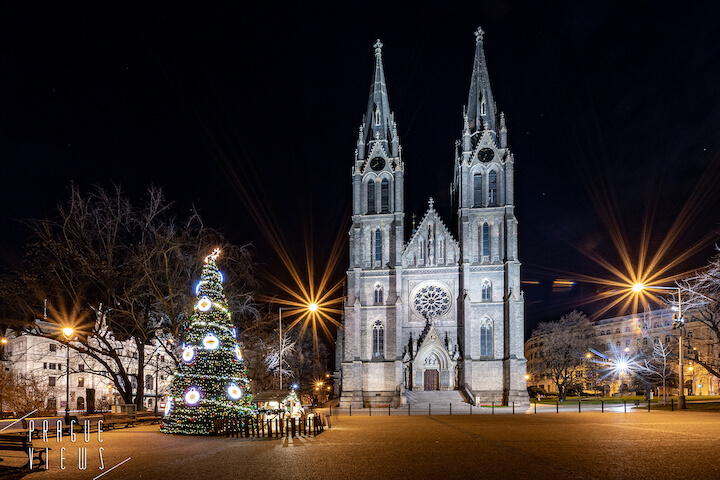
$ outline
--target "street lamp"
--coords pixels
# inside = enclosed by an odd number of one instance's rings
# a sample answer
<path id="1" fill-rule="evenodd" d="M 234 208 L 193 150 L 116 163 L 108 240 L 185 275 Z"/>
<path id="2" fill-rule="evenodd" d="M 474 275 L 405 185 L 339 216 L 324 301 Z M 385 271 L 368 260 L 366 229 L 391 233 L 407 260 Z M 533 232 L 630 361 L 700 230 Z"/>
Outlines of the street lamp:
<path id="1" fill-rule="evenodd" d="M 646 286 L 640 283 L 637 283 L 632 287 L 635 292 L 640 292 L 645 289 L 677 290 L 678 298 L 678 311 L 676 319 L 673 324 L 673 328 L 680 328 L 679 341 L 679 377 L 678 400 L 678 409 L 685 409 L 686 405 L 684 391 L 683 350 L 684 320 L 682 316 L 681 287 Z"/>
<path id="2" fill-rule="evenodd" d="M 282 326 L 282 310 L 288 311 L 289 310 L 297 309 L 297 307 L 279 307 L 279 363 L 278 367 L 279 381 L 279 388 L 282 389 L 282 355 L 283 349 Z M 316 302 L 312 302 L 307 305 L 307 309 L 311 312 L 316 312 L 319 307 Z"/>
<path id="3" fill-rule="evenodd" d="M 74 332 L 73 328 L 69 327 L 62 328 L 62 333 L 66 341 L 66 349 L 67 353 L 66 358 L 66 400 L 65 417 L 65 421 L 66 425 L 70 423 L 69 404 L 69 382 L 70 368 L 69 355 L 70 351 L 69 342 Z"/>

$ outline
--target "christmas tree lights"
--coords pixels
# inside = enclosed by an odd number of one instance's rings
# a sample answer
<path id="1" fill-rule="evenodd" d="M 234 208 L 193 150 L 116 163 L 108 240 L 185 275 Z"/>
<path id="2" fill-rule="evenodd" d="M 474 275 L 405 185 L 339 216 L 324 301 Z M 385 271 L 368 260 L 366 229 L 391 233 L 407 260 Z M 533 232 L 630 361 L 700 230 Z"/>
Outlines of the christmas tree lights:
<path id="1" fill-rule="evenodd" d="M 208 435 L 212 433 L 214 420 L 219 417 L 255 414 L 247 373 L 236 337 L 236 331 L 232 324 L 222 284 L 224 278 L 215 263 L 220 249 L 216 249 L 206 260 L 195 292 L 198 299 L 183 347 L 180 364 L 176 370 L 166 405 L 165 415 L 160 429 L 163 433 L 195 435 Z"/>

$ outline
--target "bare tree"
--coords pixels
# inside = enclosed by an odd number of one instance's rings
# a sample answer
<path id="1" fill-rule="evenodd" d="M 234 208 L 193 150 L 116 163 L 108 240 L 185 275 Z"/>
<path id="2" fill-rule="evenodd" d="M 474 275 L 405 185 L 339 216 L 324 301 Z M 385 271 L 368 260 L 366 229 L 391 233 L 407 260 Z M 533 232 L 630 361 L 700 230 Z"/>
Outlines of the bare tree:
<path id="1" fill-rule="evenodd" d="M 533 333 L 533 337 L 541 338 L 542 344 L 539 348 L 540 357 L 529 366 L 531 373 L 538 375 L 549 375 L 557 387 L 560 401 L 564 401 L 567 394 L 567 389 L 573 386 L 582 376 L 586 360 L 586 355 L 591 348 L 595 347 L 594 330 L 592 324 L 582 312 L 575 311 L 563 316 L 557 321 L 540 323 Z"/>
<path id="2" fill-rule="evenodd" d="M 225 251 L 224 269 L 229 280 L 225 287 L 231 309 L 253 313 L 252 290 L 254 284 L 251 259 L 247 248 L 230 246 L 217 232 L 205 227 L 194 209 L 182 222 L 177 220 L 159 188 L 150 186 L 145 204 L 135 207 L 117 186 L 109 192 L 97 186 L 90 194 L 83 194 L 73 184 L 68 202 L 59 206 L 55 218 L 28 221 L 33 237 L 24 267 L 19 275 L 19 288 L 12 289 L 25 306 L 24 319 L 29 333 L 58 339 L 59 327 L 51 331 L 35 328 L 34 320 L 43 314 L 38 307 L 48 298 L 50 306 L 48 320 L 59 326 L 71 324 L 78 334 L 71 347 L 92 359 L 96 371 L 111 380 L 126 403 L 133 403 L 133 384 L 136 388 L 135 403 L 142 410 L 144 391 L 144 369 L 151 358 L 145 358 L 146 346 L 156 345 L 176 361 L 178 345 L 182 342 L 195 299 L 193 284 L 198 279 L 203 259 L 214 247 L 221 246 Z M 130 362 L 119 346 L 128 340 L 135 345 L 136 361 Z"/>
<path id="3" fill-rule="evenodd" d="M 702 323 L 708 327 L 711 333 L 710 343 L 716 353 L 720 348 L 720 254 L 716 254 L 711 260 L 708 266 L 695 275 L 678 283 L 681 290 L 683 310 L 685 316 Z M 720 378 L 720 370 L 718 363 L 717 354 L 704 358 L 696 351 L 693 359 L 715 377 Z M 715 248 L 720 252 L 720 247 Z"/>

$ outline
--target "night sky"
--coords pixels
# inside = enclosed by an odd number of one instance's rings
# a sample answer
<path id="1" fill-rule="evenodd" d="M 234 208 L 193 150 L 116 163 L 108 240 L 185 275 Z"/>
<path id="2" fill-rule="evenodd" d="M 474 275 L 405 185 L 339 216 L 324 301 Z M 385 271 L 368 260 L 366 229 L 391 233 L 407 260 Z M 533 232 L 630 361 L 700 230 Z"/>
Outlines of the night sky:
<path id="1" fill-rule="evenodd" d="M 358 126 L 365 111 L 374 62 L 373 43 L 380 37 L 391 108 L 396 114 L 406 168 L 406 222 L 424 213 L 431 195 L 443 219 L 456 232 L 449 200 L 454 141 L 462 135 L 462 106 L 467 102 L 476 27 L 483 26 L 490 79 L 499 111 L 506 112 L 510 147 L 516 155 L 516 203 L 525 288 L 527 333 L 540 321 L 554 319 L 576 307 L 592 315 L 603 303 L 584 304 L 600 287 L 583 281 L 561 291 L 552 287 L 555 279 L 578 280 L 574 274 L 614 277 L 581 251 L 588 250 L 619 266 L 619 258 L 603 219 L 614 214 L 632 254 L 637 255 L 642 221 L 652 210 L 650 252 L 657 248 L 688 200 L 697 205 L 664 258 L 665 263 L 717 228 L 720 221 L 720 28 L 718 3 L 606 2 L 472 2 L 473 8 L 452 8 L 442 2 L 389 5 L 385 2 L 334 3 L 329 7 L 299 1 L 288 7 L 275 2 L 229 2 L 222 6 L 185 7 L 181 1 L 154 6 L 111 8 L 88 3 L 82 10 L 2 7 L 0 35 L 0 163 L 3 177 L 0 261 L 6 266 L 17 265 L 27 233 L 17 220 L 47 216 L 66 195 L 72 180 L 83 188 L 120 184 L 131 197 L 140 199 L 149 184 L 161 185 L 180 213 L 195 205 L 208 223 L 238 243 L 253 243 L 262 268 L 277 271 L 282 267 L 240 194 L 241 185 L 272 217 L 299 262 L 303 257 L 304 238 L 312 234 L 317 269 L 322 270 L 327 253 L 339 230 L 345 239 L 349 224 L 352 162 Z M 702 266 L 714 252 L 712 240 L 671 274 Z M 334 272 L 339 281 L 347 265 L 346 254 Z"/>

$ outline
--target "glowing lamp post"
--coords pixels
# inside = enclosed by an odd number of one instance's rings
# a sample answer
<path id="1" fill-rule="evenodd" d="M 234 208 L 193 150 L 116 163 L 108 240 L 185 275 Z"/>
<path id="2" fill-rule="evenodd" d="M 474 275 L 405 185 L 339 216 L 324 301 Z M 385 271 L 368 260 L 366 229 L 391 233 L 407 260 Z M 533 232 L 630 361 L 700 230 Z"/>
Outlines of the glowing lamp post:
<path id="1" fill-rule="evenodd" d="M 74 332 L 74 330 L 70 327 L 66 327 L 62 329 L 62 333 L 66 341 L 66 353 L 67 351 L 66 360 L 66 398 L 65 419 L 65 423 L 69 424 L 70 420 L 69 409 L 69 380 L 70 370 L 69 355 L 70 351 L 69 342 Z"/>
<path id="2" fill-rule="evenodd" d="M 636 283 L 632 288 L 636 292 L 640 292 L 646 289 L 677 290 L 678 298 L 678 311 L 676 319 L 673 324 L 673 328 L 680 328 L 679 341 L 679 377 L 678 400 L 678 409 L 685 409 L 686 405 L 684 391 L 684 382 L 683 347 L 684 325 L 684 320 L 682 316 L 681 289 L 678 287 L 646 286 L 640 283 Z"/>

